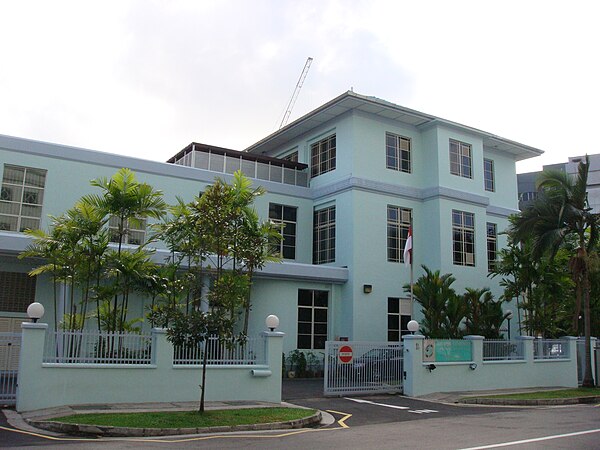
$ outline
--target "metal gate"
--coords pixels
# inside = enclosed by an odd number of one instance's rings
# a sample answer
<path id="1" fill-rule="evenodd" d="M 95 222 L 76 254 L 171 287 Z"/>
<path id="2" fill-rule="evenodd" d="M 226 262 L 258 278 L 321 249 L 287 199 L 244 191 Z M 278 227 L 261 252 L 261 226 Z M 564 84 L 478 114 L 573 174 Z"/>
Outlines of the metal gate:
<path id="1" fill-rule="evenodd" d="M 16 402 L 17 380 L 21 342 L 21 333 L 0 333 L 0 405 L 14 405 Z"/>
<path id="2" fill-rule="evenodd" d="M 324 395 L 344 395 L 362 393 L 377 393 L 402 392 L 403 368 L 403 346 L 401 342 L 361 342 L 327 341 L 325 347 Z"/>

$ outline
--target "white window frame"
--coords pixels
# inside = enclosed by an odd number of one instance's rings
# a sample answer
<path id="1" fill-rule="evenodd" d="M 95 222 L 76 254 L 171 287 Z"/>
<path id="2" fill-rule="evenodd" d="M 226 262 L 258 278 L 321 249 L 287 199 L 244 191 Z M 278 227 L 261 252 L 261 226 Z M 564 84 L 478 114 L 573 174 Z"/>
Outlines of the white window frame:
<path id="1" fill-rule="evenodd" d="M 124 225 L 124 230 L 125 232 L 122 243 L 130 245 L 141 245 L 145 243 L 146 237 L 147 222 L 146 219 L 137 219 L 138 223 L 136 224 L 132 221 L 127 220 Z M 109 240 L 113 243 L 118 243 L 118 217 L 112 216 L 109 220 L 108 229 L 109 227 Z"/>
<path id="2" fill-rule="evenodd" d="M 411 160 L 412 154 L 412 143 L 410 138 L 392 133 L 386 131 L 386 168 L 407 173 L 412 173 L 412 164 Z"/>
<path id="3" fill-rule="evenodd" d="M 310 168 L 311 174 L 311 178 L 314 178 L 325 173 L 335 170 L 336 166 L 336 135 L 335 133 L 310 145 L 311 155 Z"/>
<path id="4" fill-rule="evenodd" d="M 487 222 L 486 225 L 487 249 L 488 268 L 488 272 L 492 272 L 496 266 L 498 250 L 497 243 L 497 223 Z"/>
<path id="5" fill-rule="evenodd" d="M 457 210 L 452 210 L 452 257 L 454 265 L 469 266 L 475 266 L 475 218 L 473 213 Z M 473 251 L 467 251 L 471 245 Z"/>
<path id="6" fill-rule="evenodd" d="M 406 208 L 393 205 L 387 205 L 387 262 L 404 263 L 404 248 L 408 237 L 408 233 L 412 223 L 412 209 Z"/>
<path id="7" fill-rule="evenodd" d="M 484 186 L 485 190 L 491 192 L 495 192 L 495 173 L 494 160 L 485 158 L 484 161 Z"/>
<path id="8" fill-rule="evenodd" d="M 269 203 L 269 220 L 275 224 L 281 226 L 280 235 L 281 233 L 281 239 L 276 247 L 278 253 L 281 258 L 289 260 L 296 260 L 297 236 L 297 208 L 298 207 L 275 203 Z M 286 209 L 294 210 L 295 220 L 286 219 Z M 280 208 L 279 218 L 273 216 L 271 211 L 275 208 Z M 285 248 L 292 250 L 293 255 L 289 256 L 285 256 Z M 293 240 L 293 245 L 286 245 L 286 236 L 289 240 Z M 290 233 L 291 227 L 293 224 L 294 231 Z"/>
<path id="9" fill-rule="evenodd" d="M 336 208 L 334 204 L 333 206 L 315 209 L 313 217 L 313 264 L 322 264 L 335 262 L 335 245 L 336 223 Z"/>
<path id="10" fill-rule="evenodd" d="M 403 327 L 403 324 L 407 325 L 411 318 L 411 314 L 403 311 L 403 307 L 407 302 L 410 306 L 410 299 L 395 297 L 388 297 L 387 308 L 387 342 L 393 342 L 400 341 L 402 336 L 410 333 L 407 327 Z M 397 328 L 391 326 L 391 322 L 397 322 Z"/>
<path id="11" fill-rule="evenodd" d="M 0 193 L 0 230 L 9 231 L 21 232 L 27 229 L 39 229 L 41 225 L 47 170 L 43 169 L 8 164 L 4 164 L 4 169 Z M 7 170 L 23 171 L 23 176 L 21 180 L 14 180 L 8 179 Z M 41 181 L 37 183 L 28 182 L 29 176 L 37 176 Z M 27 201 L 24 200 L 32 198 L 27 196 L 33 194 L 37 197 L 35 202 Z M 36 214 L 31 214 L 36 211 Z"/>
<path id="12" fill-rule="evenodd" d="M 473 176 L 472 171 L 472 148 L 471 144 L 465 143 L 451 138 L 449 142 L 450 160 L 450 173 L 462 177 L 472 179 Z"/>

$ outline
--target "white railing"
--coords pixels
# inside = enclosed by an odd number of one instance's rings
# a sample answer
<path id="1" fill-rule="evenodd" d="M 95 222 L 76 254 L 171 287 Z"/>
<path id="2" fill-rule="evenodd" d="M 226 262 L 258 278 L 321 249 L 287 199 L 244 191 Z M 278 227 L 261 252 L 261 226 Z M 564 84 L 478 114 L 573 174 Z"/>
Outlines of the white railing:
<path id="1" fill-rule="evenodd" d="M 524 360 L 524 346 L 522 340 L 483 340 L 483 361 L 494 361 L 517 360 Z"/>
<path id="2" fill-rule="evenodd" d="M 216 172 L 233 174 L 236 170 L 241 170 L 244 175 L 252 178 L 271 181 L 286 184 L 307 187 L 309 182 L 308 171 L 286 167 L 282 163 L 272 162 L 260 162 L 253 159 L 247 159 L 250 155 L 239 152 L 240 156 L 224 155 L 219 152 L 213 152 L 209 150 L 196 150 L 181 157 L 173 162 L 173 164 L 193 167 Z"/>
<path id="3" fill-rule="evenodd" d="M 553 339 L 535 339 L 533 344 L 534 354 L 534 360 L 563 359 L 570 359 L 569 340 Z"/>
<path id="4" fill-rule="evenodd" d="M 0 404 L 15 404 L 16 400 L 17 380 L 21 342 L 21 333 L 0 333 Z"/>
<path id="5" fill-rule="evenodd" d="M 67 331 L 49 332 L 45 341 L 44 358 L 44 363 L 85 364 L 151 364 L 151 346 L 152 338 L 151 334 L 119 333 L 111 333 L 85 330 L 83 331 Z"/>
<path id="6" fill-rule="evenodd" d="M 200 365 L 203 361 L 204 350 L 206 347 L 207 353 L 207 364 L 214 365 L 235 365 L 266 364 L 266 341 L 264 337 L 247 338 L 244 340 L 221 340 L 216 336 L 211 336 L 205 341 L 196 345 L 180 346 L 174 346 L 173 365 Z"/>

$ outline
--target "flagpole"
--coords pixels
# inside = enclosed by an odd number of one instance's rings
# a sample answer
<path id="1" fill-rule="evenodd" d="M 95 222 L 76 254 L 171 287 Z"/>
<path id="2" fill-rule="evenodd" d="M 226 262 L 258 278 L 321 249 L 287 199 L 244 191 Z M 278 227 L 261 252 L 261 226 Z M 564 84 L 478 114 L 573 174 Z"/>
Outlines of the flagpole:
<path id="1" fill-rule="evenodd" d="M 411 236 L 412 240 L 411 244 L 410 261 L 410 292 L 411 314 L 411 320 L 414 320 L 414 291 L 413 293 L 414 279 L 413 277 L 414 273 L 413 265 L 414 257 L 414 246 L 413 229 L 411 225 Z"/>
<path id="2" fill-rule="evenodd" d="M 413 250 L 413 238 L 412 219 L 411 224 L 409 228 L 407 238 L 404 249 L 403 256 L 405 267 L 408 263 L 410 266 L 410 300 L 411 316 L 411 320 L 413 320 L 414 311 L 414 307 L 413 305 L 414 301 L 413 282 L 413 277 L 414 273 L 413 268 L 414 255 Z"/>

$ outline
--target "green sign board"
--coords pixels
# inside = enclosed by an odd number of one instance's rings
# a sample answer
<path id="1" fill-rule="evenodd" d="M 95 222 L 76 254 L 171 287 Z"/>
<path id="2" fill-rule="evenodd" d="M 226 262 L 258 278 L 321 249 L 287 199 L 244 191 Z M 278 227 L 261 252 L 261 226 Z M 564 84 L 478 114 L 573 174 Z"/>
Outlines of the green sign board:
<path id="1" fill-rule="evenodd" d="M 455 362 L 472 361 L 472 345 L 471 341 L 459 340 L 435 340 L 435 362 Z"/>

